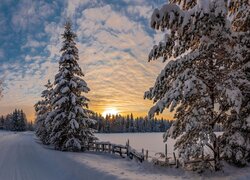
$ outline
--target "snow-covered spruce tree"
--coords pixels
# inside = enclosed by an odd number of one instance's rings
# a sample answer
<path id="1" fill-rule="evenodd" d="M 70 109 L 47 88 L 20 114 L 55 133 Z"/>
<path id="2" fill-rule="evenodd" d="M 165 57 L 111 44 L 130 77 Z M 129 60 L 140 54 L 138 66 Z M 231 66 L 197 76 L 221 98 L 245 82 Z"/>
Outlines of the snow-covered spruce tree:
<path id="1" fill-rule="evenodd" d="M 175 149 L 177 149 L 182 163 L 192 159 L 202 158 L 205 145 L 212 149 L 215 162 L 214 167 L 216 171 L 221 168 L 219 160 L 218 140 L 213 130 L 215 125 L 223 119 L 228 117 L 226 113 L 230 108 L 239 112 L 240 104 L 240 100 L 242 96 L 240 92 L 229 87 L 224 87 L 224 81 L 228 79 L 228 73 L 232 71 L 236 63 L 233 57 L 234 40 L 231 36 L 230 24 L 227 18 L 227 5 L 224 0 L 170 0 L 168 4 L 162 6 L 161 9 L 155 9 L 151 19 L 151 27 L 155 29 L 168 30 L 163 41 L 153 47 L 149 55 L 149 61 L 161 58 L 165 61 L 170 60 L 157 78 L 154 86 L 149 91 L 145 93 L 145 98 L 152 99 L 156 104 L 150 109 L 149 114 L 151 117 L 156 113 L 162 113 L 165 108 L 170 108 L 170 112 L 175 110 L 175 121 L 169 130 L 164 134 L 165 142 L 169 136 L 175 139 L 179 137 L 175 144 Z M 200 169 L 206 167 L 205 160 L 196 168 Z M 230 91 L 236 98 L 232 100 L 226 93 Z"/>
<path id="2" fill-rule="evenodd" d="M 18 117 L 19 123 L 19 129 L 17 130 L 21 131 L 25 131 L 27 127 L 27 119 L 25 114 L 22 109 L 21 111 L 20 109 Z"/>
<path id="3" fill-rule="evenodd" d="M 13 131 L 17 131 L 18 127 L 18 111 L 16 108 L 12 114 L 11 113 L 10 124 L 10 129 Z"/>
<path id="4" fill-rule="evenodd" d="M 47 89 L 42 92 L 42 97 L 43 99 L 37 102 L 34 107 L 35 107 L 36 115 L 35 125 L 36 127 L 36 134 L 40 139 L 43 144 L 49 144 L 49 139 L 51 127 L 49 122 L 46 122 L 46 119 L 49 113 L 50 111 L 51 113 L 51 99 L 53 96 L 53 86 L 50 81 L 49 79 L 48 82 L 45 86 L 46 88 Z"/>
<path id="5" fill-rule="evenodd" d="M 62 36 L 64 40 L 63 42 L 63 46 L 61 49 L 62 55 L 59 62 L 59 73 L 55 77 L 55 81 L 54 96 L 52 100 L 52 112 L 48 115 L 47 120 L 52 122 L 52 129 L 50 142 L 54 145 L 56 149 L 60 150 L 75 151 L 79 151 L 83 149 L 87 143 L 92 141 L 96 139 L 93 134 L 94 129 L 90 128 L 96 121 L 89 118 L 91 111 L 87 109 L 89 100 L 81 93 L 86 93 L 90 90 L 87 86 L 86 82 L 82 78 L 84 75 L 82 71 L 77 62 L 79 59 L 78 54 L 78 50 L 75 42 L 76 34 L 72 31 L 70 22 L 65 23 L 65 30 Z"/>
<path id="6" fill-rule="evenodd" d="M 241 104 L 241 109 L 240 107 L 239 112 L 232 110 L 230 114 L 228 119 L 223 121 L 224 132 L 221 138 L 221 143 L 220 143 L 222 151 L 222 156 L 229 162 L 237 166 L 245 166 L 250 160 L 250 103 L 250 67 L 248 62 L 248 67 L 246 66 L 240 70 L 242 71 L 237 73 L 240 74 L 246 75 L 242 77 L 248 76 L 248 80 L 244 79 L 238 76 L 232 80 L 238 84 L 237 88 L 239 88 L 243 96 Z"/>
<path id="7" fill-rule="evenodd" d="M 4 129 L 4 124 L 5 120 L 4 116 L 1 116 L 0 119 L 0 129 Z"/>
<path id="8" fill-rule="evenodd" d="M 229 6 L 229 16 L 231 21 L 233 34 L 237 45 L 234 50 L 235 54 L 235 59 L 237 59 L 238 65 L 236 70 L 229 74 L 232 77 L 227 81 L 227 85 L 232 86 L 232 84 L 236 85 L 234 88 L 239 90 L 243 95 L 241 108 L 239 109 L 239 113 L 232 111 L 227 121 L 223 121 L 224 127 L 224 132 L 221 139 L 222 155 L 227 161 L 235 165 L 240 166 L 245 166 L 250 160 L 250 2 L 242 0 L 231 0 L 228 2 Z"/>
<path id="9" fill-rule="evenodd" d="M 26 124 L 27 122 L 26 117 L 22 110 L 19 110 L 15 109 L 11 116 L 10 123 L 10 129 L 13 131 L 25 131 L 26 129 Z"/>
<path id="10" fill-rule="evenodd" d="M 6 130 L 11 130 L 11 124 L 12 114 L 7 114 L 7 116 L 5 118 L 4 124 L 3 128 Z"/>

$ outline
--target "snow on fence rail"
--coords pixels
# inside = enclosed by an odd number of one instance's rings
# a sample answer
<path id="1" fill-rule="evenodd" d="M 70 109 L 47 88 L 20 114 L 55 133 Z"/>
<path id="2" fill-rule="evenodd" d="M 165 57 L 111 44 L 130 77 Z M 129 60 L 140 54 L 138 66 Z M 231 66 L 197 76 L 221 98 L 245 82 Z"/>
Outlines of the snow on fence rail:
<path id="1" fill-rule="evenodd" d="M 179 167 L 180 163 L 178 159 L 176 157 L 175 152 L 173 152 L 173 157 L 168 157 L 167 146 L 167 144 L 165 144 L 165 153 L 156 153 L 160 155 L 160 156 L 161 157 L 157 158 L 152 157 L 152 162 L 157 165 L 166 166 L 175 166 L 177 168 Z M 209 167 L 213 169 L 215 168 L 216 159 L 213 157 L 214 158 L 210 158 L 210 156 L 205 156 L 203 152 L 203 154 L 202 157 L 195 159 L 184 162 L 182 165 L 187 166 L 185 165 L 192 164 L 200 163 L 202 162 L 207 164 L 208 166 Z M 219 154 L 219 148 L 218 148 L 215 150 L 211 147 L 213 151 L 218 151 L 215 153 Z M 216 157 L 219 159 L 216 161 L 223 159 L 223 157 Z M 209 144 L 206 145 L 209 146 Z M 210 164 L 213 163 L 215 164 Z"/>
<path id="2" fill-rule="evenodd" d="M 144 152 L 143 148 L 141 153 L 132 148 L 129 144 L 129 139 L 128 142 L 125 144 L 127 145 L 113 144 L 109 142 L 100 142 L 98 141 L 89 143 L 85 148 L 86 149 L 89 151 L 104 152 L 116 154 L 118 154 L 122 157 L 124 158 L 126 156 L 130 158 L 131 159 L 135 159 L 141 162 L 148 158 L 148 152 L 147 150 L 145 155 Z"/>
<path id="3" fill-rule="evenodd" d="M 147 150 L 142 149 L 141 153 L 131 147 L 128 140 L 125 145 L 115 144 L 108 142 L 104 142 L 96 141 L 88 144 L 85 148 L 85 149 L 89 151 L 102 152 L 110 153 L 119 155 L 123 158 L 128 157 L 131 159 L 135 159 L 139 161 L 139 162 L 148 161 L 150 157 L 152 161 L 155 165 L 166 166 L 172 166 L 178 168 L 180 164 L 179 160 L 176 157 L 175 152 L 173 152 L 173 156 L 172 157 L 168 156 L 168 151 L 167 144 L 165 144 L 165 152 L 163 153 L 157 153 L 155 154 L 160 156 L 158 158 L 150 156 L 149 155 L 149 151 Z M 211 161 L 215 161 L 215 159 L 213 158 L 208 158 L 204 156 L 200 159 L 192 160 L 184 163 L 186 164 L 190 164 L 204 162 L 210 163 Z"/>
<path id="4" fill-rule="evenodd" d="M 179 166 L 179 161 L 176 157 L 175 152 L 173 152 L 173 156 L 172 157 L 168 156 L 168 151 L 167 144 L 165 144 L 165 152 L 163 153 L 160 152 L 155 154 L 155 155 L 159 155 L 159 157 L 158 158 L 154 157 L 150 157 L 152 158 L 152 162 L 156 165 L 165 166 L 175 166 L 177 169 Z"/>
<path id="5" fill-rule="evenodd" d="M 160 156 L 165 158 L 165 160 L 163 161 L 161 161 L 152 156 L 149 156 L 149 151 L 147 150 L 142 149 L 141 152 L 139 152 L 135 149 L 131 147 L 128 140 L 125 145 L 115 144 L 108 142 L 110 141 L 106 142 L 95 141 L 88 144 L 85 148 L 85 149 L 89 151 L 102 152 L 117 154 L 124 158 L 125 157 L 127 156 L 128 157 L 131 159 L 135 159 L 141 162 L 149 160 L 150 157 L 154 163 L 160 165 L 175 165 L 177 168 L 178 164 L 178 160 L 175 157 L 175 153 L 174 156 L 174 160 L 172 161 L 170 161 L 171 157 L 168 157 L 167 154 L 168 154 L 167 149 L 167 143 L 165 146 L 165 154 L 161 153 L 155 153 L 157 154 L 161 155 Z"/>
<path id="6" fill-rule="evenodd" d="M 155 157 L 149 156 L 149 151 L 147 150 L 142 149 L 142 150 L 143 151 L 139 152 L 135 149 L 131 147 L 128 140 L 125 145 L 115 144 L 108 142 L 103 142 L 97 141 L 89 143 L 85 148 L 86 149 L 89 151 L 103 152 L 117 154 L 124 158 L 126 156 L 130 158 L 131 159 L 135 159 L 141 162 L 142 162 L 149 159 L 149 157 L 153 159 Z"/>

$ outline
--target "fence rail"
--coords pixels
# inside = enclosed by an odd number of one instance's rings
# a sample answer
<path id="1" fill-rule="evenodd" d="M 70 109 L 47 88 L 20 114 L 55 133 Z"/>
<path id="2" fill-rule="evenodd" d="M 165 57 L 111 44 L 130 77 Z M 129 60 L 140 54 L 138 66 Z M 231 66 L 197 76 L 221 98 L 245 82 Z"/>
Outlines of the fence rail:
<path id="1" fill-rule="evenodd" d="M 129 144 L 129 139 L 126 144 L 126 145 L 115 144 L 108 142 L 98 142 L 100 141 L 93 142 L 88 144 L 85 148 L 86 149 L 89 151 L 104 152 L 108 153 L 117 154 L 121 156 L 123 158 L 127 156 L 128 157 L 131 159 L 135 159 L 141 162 L 148 158 L 148 152 L 147 150 L 145 155 L 144 152 L 143 148 L 141 153 L 132 148 Z"/>
<path id="2" fill-rule="evenodd" d="M 165 144 L 165 152 L 163 153 L 156 153 L 160 155 L 160 156 L 161 157 L 157 158 L 152 157 L 152 160 L 154 164 L 164 166 L 175 166 L 177 169 L 180 165 L 180 162 L 178 158 L 176 156 L 174 151 L 173 153 L 173 157 L 169 157 L 168 154 L 167 148 L 167 144 Z M 203 151 L 202 157 L 195 159 L 187 161 L 181 164 L 183 165 L 194 164 L 203 163 L 207 163 L 211 166 L 210 167 L 214 169 L 215 167 L 216 162 L 216 158 L 215 157 L 205 156 Z M 224 158 L 219 156 L 218 159 L 218 161 L 223 159 Z M 219 148 L 217 148 L 217 154 L 219 154 Z M 212 145 L 210 148 L 213 150 Z"/>
<path id="3" fill-rule="evenodd" d="M 164 166 L 172 166 L 178 168 L 180 164 L 179 161 L 174 152 L 173 153 L 173 157 L 169 157 L 168 154 L 167 148 L 167 144 L 165 144 L 165 152 L 163 153 L 156 153 L 156 155 L 160 155 L 160 158 L 149 156 L 149 151 L 147 150 L 142 149 L 141 152 L 139 152 L 130 146 L 129 141 L 130 140 L 128 140 L 125 145 L 115 144 L 108 142 L 104 142 L 96 141 L 88 144 L 85 148 L 85 149 L 89 151 L 102 152 L 121 155 L 120 156 L 123 158 L 128 157 L 131 159 L 135 159 L 139 161 L 140 162 L 146 161 L 150 158 L 151 158 L 153 163 L 157 165 Z M 192 160 L 185 162 L 185 164 L 190 164 L 204 162 L 209 162 L 214 161 L 214 158 L 204 158 L 200 159 Z"/>

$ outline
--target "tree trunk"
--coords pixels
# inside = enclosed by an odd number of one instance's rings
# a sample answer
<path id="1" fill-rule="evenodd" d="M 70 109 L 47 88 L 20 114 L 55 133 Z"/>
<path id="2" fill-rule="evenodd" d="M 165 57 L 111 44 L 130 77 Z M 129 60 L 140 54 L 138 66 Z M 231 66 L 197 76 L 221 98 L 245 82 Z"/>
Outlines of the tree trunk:
<path id="1" fill-rule="evenodd" d="M 219 171 L 221 169 L 220 160 L 219 147 L 218 138 L 215 138 L 214 145 L 213 143 L 214 151 L 214 159 L 215 165 L 214 163 L 215 171 Z"/>
<path id="2" fill-rule="evenodd" d="M 215 90 L 214 92 L 215 82 L 212 80 L 214 79 L 210 79 L 209 85 L 210 84 L 211 97 L 212 102 L 211 117 L 212 121 L 211 128 L 214 129 L 216 122 L 216 118 L 214 114 L 215 97 Z M 215 139 L 213 143 L 214 153 L 214 157 L 215 165 L 214 163 L 215 169 L 215 171 L 219 171 L 221 168 L 219 156 L 220 156 L 219 151 L 219 146 L 218 139 L 215 134 Z M 211 71 L 211 74 L 213 74 L 214 68 L 213 59 L 210 59 L 209 63 L 209 67 Z"/>

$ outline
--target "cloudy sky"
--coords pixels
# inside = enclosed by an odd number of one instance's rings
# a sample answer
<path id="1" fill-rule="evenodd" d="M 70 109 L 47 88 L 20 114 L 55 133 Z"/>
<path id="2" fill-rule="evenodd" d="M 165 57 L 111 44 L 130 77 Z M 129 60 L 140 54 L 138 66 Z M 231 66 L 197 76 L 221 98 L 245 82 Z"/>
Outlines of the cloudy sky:
<path id="1" fill-rule="evenodd" d="M 157 32 L 150 28 L 149 23 L 153 9 L 163 4 L 166 0 L 60 0 L 52 2 L 48 0 L 1 0 L 0 7 L 0 78 L 4 78 L 4 95 L 0 102 L 0 114 L 4 115 L 10 112 L 15 108 L 22 108 L 27 114 L 29 120 L 34 119 L 34 111 L 33 107 L 34 103 L 40 99 L 40 95 L 44 85 L 48 79 L 54 80 L 54 76 L 58 69 L 58 62 L 60 55 L 61 39 L 60 35 L 63 31 L 63 25 L 68 16 L 72 19 L 74 31 L 78 34 L 77 43 L 80 59 L 79 63 L 85 74 L 85 79 L 92 92 L 86 95 L 91 100 L 89 108 L 100 113 L 107 109 L 114 108 L 122 114 L 134 113 L 137 116 L 145 116 L 152 105 L 151 101 L 143 99 L 144 92 L 153 85 L 156 78 L 159 73 L 164 66 L 163 62 L 157 61 L 148 63 L 147 60 L 148 53 L 153 45 L 161 40 L 163 36 L 162 32 Z M 171 117 L 170 113 L 166 111 L 163 116 L 166 117 Z"/>

